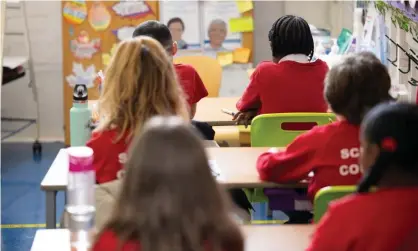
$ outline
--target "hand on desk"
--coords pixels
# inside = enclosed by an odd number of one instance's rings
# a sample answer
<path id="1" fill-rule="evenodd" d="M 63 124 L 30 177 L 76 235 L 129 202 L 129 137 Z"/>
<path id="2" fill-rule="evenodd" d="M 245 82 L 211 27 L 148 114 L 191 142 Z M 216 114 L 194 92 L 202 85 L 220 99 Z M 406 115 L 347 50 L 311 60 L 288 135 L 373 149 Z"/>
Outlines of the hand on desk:
<path id="1" fill-rule="evenodd" d="M 233 118 L 234 121 L 237 121 L 237 124 L 244 124 L 245 128 L 247 128 L 249 124 L 250 125 L 252 120 L 257 114 L 257 110 L 251 110 L 243 112 L 241 111 L 240 111 L 235 114 Z"/>

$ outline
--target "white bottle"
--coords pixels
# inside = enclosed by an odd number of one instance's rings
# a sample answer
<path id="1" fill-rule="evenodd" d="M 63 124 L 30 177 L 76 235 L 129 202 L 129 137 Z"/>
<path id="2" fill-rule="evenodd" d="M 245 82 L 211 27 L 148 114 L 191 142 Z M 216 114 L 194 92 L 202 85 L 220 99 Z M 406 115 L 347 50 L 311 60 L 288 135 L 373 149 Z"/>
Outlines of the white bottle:
<path id="1" fill-rule="evenodd" d="M 67 191 L 67 201 L 66 210 L 69 216 L 69 229 L 71 233 L 71 246 L 77 249 L 78 251 L 83 250 L 87 251 L 90 247 L 91 243 L 90 239 L 94 224 L 95 208 L 95 171 L 93 167 L 93 150 L 88 147 L 82 146 L 80 147 L 71 147 L 66 149 L 69 160 L 69 167 Z"/>

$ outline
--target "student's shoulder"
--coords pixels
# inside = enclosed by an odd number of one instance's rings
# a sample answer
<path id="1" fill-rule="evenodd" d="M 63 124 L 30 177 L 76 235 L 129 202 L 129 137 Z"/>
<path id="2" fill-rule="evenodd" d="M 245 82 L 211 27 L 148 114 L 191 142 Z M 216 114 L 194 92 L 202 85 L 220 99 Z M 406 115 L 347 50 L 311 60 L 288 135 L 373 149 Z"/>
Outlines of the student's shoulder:
<path id="1" fill-rule="evenodd" d="M 174 64 L 175 70 L 180 74 L 182 74 L 193 73 L 193 74 L 197 72 L 193 66 L 186 64 Z"/>
<path id="2" fill-rule="evenodd" d="M 314 137 L 318 139 L 320 138 L 322 139 L 329 138 L 333 133 L 333 132 L 337 131 L 340 126 L 340 122 L 336 121 L 338 122 L 333 122 L 329 124 L 323 125 L 319 125 L 315 126 L 310 130 L 304 133 L 304 135 L 311 137 Z"/>
<path id="3" fill-rule="evenodd" d="M 257 65 L 257 66 L 255 70 L 261 71 L 277 68 L 279 64 L 275 63 L 271 61 L 263 61 L 261 62 Z"/>

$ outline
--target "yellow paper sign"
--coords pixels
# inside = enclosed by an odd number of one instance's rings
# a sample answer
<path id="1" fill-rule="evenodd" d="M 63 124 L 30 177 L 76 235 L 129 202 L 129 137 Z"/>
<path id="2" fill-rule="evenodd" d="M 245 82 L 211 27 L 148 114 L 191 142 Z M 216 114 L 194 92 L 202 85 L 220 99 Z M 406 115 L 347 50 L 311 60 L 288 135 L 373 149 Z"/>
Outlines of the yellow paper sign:
<path id="1" fill-rule="evenodd" d="M 240 13 L 244 13 L 248 11 L 253 9 L 253 4 L 252 0 L 236 0 L 237 7 Z"/>
<path id="2" fill-rule="evenodd" d="M 217 59 L 219 63 L 221 66 L 225 66 L 228 65 L 233 64 L 233 53 L 231 52 L 219 52 L 221 53 L 217 53 Z"/>
<path id="3" fill-rule="evenodd" d="M 249 62 L 250 54 L 251 50 L 247 48 L 238 48 L 233 51 L 233 59 L 235 63 L 247 63 Z"/>
<path id="4" fill-rule="evenodd" d="M 229 30 L 232 32 L 252 32 L 253 30 L 253 17 L 242 17 L 238 18 L 233 18 L 229 20 Z"/>

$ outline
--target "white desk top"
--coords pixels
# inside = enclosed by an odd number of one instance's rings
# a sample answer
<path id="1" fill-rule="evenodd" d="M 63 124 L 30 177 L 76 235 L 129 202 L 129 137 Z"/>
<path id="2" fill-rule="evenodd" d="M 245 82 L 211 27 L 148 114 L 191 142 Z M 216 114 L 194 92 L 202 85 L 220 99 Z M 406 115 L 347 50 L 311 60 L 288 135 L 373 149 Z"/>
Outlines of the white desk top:
<path id="1" fill-rule="evenodd" d="M 214 147 L 210 148 L 206 148 L 210 160 L 215 160 L 224 178 L 224 184 L 230 187 L 244 188 L 247 187 L 253 188 L 258 187 L 306 187 L 307 183 L 291 184 L 284 184 L 282 185 L 265 182 L 260 180 L 256 168 L 256 160 L 260 154 L 268 150 L 268 148 L 234 147 L 225 147 L 223 148 Z M 68 159 L 64 149 L 61 149 L 41 184 L 41 189 L 47 191 L 56 191 L 65 190 L 67 185 L 68 163 Z"/>
<path id="2" fill-rule="evenodd" d="M 245 238 L 245 251 L 276 251 L 280 250 L 293 251 L 302 251 L 308 247 L 310 241 L 310 237 L 314 230 L 314 225 L 250 225 L 246 226 L 242 226 L 243 233 Z M 37 230 L 31 250 L 32 251 L 70 251 L 70 238 L 68 230 L 64 229 L 44 230 Z"/>

